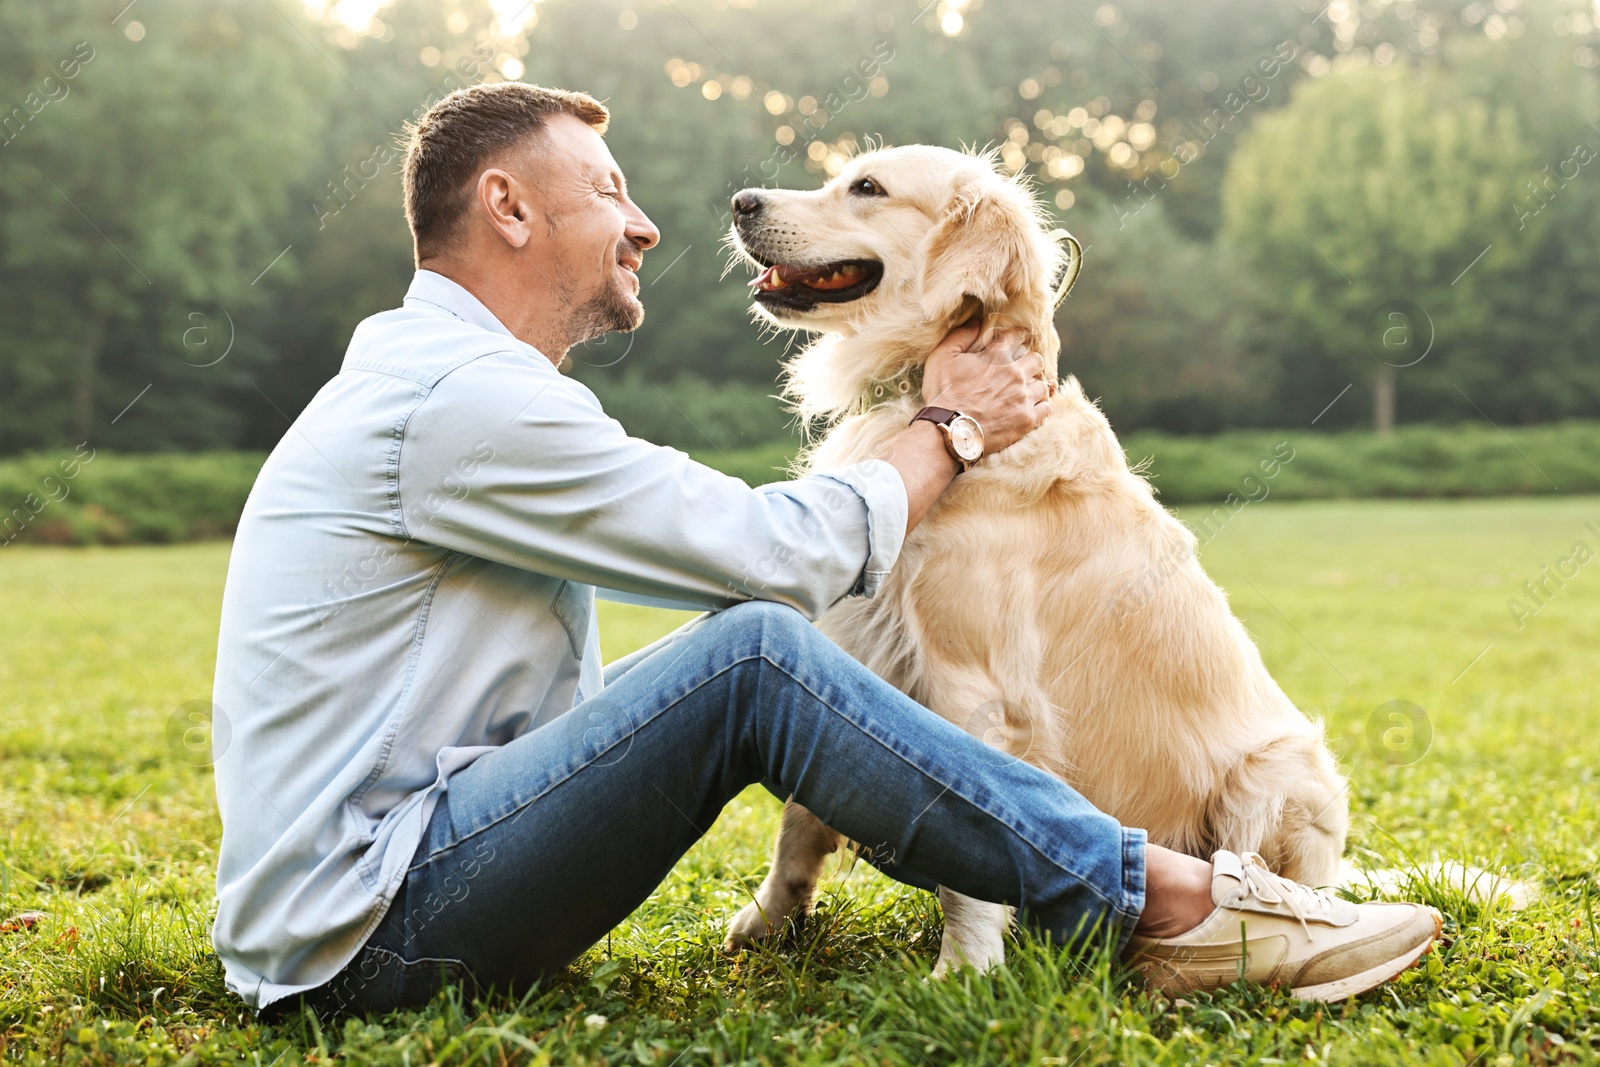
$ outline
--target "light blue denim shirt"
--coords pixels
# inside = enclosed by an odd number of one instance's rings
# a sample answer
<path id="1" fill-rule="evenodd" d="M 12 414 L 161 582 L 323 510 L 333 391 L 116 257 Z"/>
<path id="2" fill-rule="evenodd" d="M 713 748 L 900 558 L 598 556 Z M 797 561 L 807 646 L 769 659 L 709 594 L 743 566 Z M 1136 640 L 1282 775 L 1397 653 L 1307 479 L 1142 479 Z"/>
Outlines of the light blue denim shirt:
<path id="1" fill-rule="evenodd" d="M 214 939 L 230 987 L 256 1008 L 328 981 L 352 958 L 385 913 L 449 777 L 483 753 L 560 715 L 602 688 L 594 595 L 712 610 L 754 597 L 789 604 L 813 619 L 845 594 L 873 595 L 899 554 L 907 522 L 906 488 L 892 465 L 875 459 L 836 472 L 753 489 L 674 450 L 629 437 L 586 388 L 509 332 L 470 292 L 439 274 L 418 270 L 402 308 L 373 316 L 357 326 L 340 373 L 316 395 L 267 460 L 245 506 L 233 548 L 223 602 L 214 691 L 215 775 L 222 826 Z"/>

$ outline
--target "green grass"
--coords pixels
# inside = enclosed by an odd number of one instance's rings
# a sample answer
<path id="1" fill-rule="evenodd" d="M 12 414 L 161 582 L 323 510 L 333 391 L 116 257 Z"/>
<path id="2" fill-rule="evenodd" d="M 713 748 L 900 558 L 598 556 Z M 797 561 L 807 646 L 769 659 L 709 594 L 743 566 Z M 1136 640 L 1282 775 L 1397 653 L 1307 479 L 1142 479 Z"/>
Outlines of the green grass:
<path id="1" fill-rule="evenodd" d="M 828 880 L 818 918 L 798 945 L 733 961 L 716 951 L 724 923 L 763 873 L 778 806 L 759 790 L 743 795 L 643 908 L 559 980 L 523 1003 L 465 1003 L 447 994 L 426 1010 L 332 1025 L 260 1026 L 225 993 L 207 939 L 218 828 L 209 774 L 186 760 L 184 704 L 207 697 L 226 545 L 73 549 L 13 546 L 0 550 L 0 601 L 9 607 L 0 637 L 0 919 L 34 908 L 46 915 L 32 930 L 0 934 L 0 1059 L 6 1062 L 473 1063 L 1045 1063 L 1062 1065 L 1215 1063 L 1466 1064 L 1600 1060 L 1600 962 L 1595 925 L 1600 738 L 1596 648 L 1600 646 L 1600 560 L 1584 568 L 1519 629 L 1505 602 L 1581 539 L 1600 547 L 1583 522 L 1600 522 L 1600 497 L 1505 501 L 1250 504 L 1207 542 L 1203 558 L 1259 641 L 1268 664 L 1301 707 L 1324 717 L 1353 782 L 1353 851 L 1367 863 L 1401 866 L 1436 855 L 1510 869 L 1540 885 L 1543 899 L 1519 915 L 1476 908 L 1440 887 L 1412 887 L 1447 913 L 1447 940 L 1422 969 L 1352 1003 L 1318 1008 L 1257 987 L 1173 1000 L 1145 993 L 1105 959 L 1064 960 L 1043 946 L 1019 940 L 1002 972 L 940 984 L 923 983 L 938 945 L 937 904 L 864 869 Z M 1366 738 L 1376 708 L 1398 698 L 1425 708 L 1432 742 L 1402 766 L 1384 761 Z M 675 625 L 677 615 L 603 606 L 606 653 L 617 656 Z"/>

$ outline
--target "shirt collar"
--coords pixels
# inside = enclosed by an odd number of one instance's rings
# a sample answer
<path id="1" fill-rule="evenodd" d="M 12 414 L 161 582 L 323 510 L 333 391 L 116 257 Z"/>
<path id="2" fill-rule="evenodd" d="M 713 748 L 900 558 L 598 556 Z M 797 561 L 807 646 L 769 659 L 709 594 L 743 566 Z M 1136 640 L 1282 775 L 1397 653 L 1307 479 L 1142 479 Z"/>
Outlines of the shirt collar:
<path id="1" fill-rule="evenodd" d="M 439 273 L 424 269 L 417 269 L 403 302 L 408 306 L 428 305 L 473 325 L 516 339 L 513 333 L 483 304 L 468 290 L 456 282 Z"/>

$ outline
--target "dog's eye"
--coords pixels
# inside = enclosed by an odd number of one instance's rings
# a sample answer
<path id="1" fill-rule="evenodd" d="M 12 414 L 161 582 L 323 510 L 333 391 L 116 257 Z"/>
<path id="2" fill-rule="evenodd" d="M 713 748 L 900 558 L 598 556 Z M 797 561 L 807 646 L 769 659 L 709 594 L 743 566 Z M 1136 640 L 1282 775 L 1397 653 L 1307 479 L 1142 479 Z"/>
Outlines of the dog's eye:
<path id="1" fill-rule="evenodd" d="M 854 182 L 850 187 L 850 192 L 857 195 L 873 197 L 881 197 L 889 195 L 878 182 L 868 176 Z"/>

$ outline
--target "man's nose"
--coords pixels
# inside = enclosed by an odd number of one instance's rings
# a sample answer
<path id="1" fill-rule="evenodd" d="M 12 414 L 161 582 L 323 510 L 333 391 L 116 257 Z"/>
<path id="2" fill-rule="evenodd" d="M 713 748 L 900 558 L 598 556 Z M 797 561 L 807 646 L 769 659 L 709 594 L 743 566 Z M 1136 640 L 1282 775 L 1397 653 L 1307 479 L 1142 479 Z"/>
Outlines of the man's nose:
<path id="1" fill-rule="evenodd" d="M 635 207 L 627 229 L 627 237 L 642 251 L 655 247 L 660 241 L 660 232 L 653 222 L 642 211 Z"/>
<path id="2" fill-rule="evenodd" d="M 763 202 L 758 193 L 752 190 L 747 189 L 739 192 L 732 197 L 732 208 L 736 217 L 748 217 L 758 214 L 763 206 Z"/>

